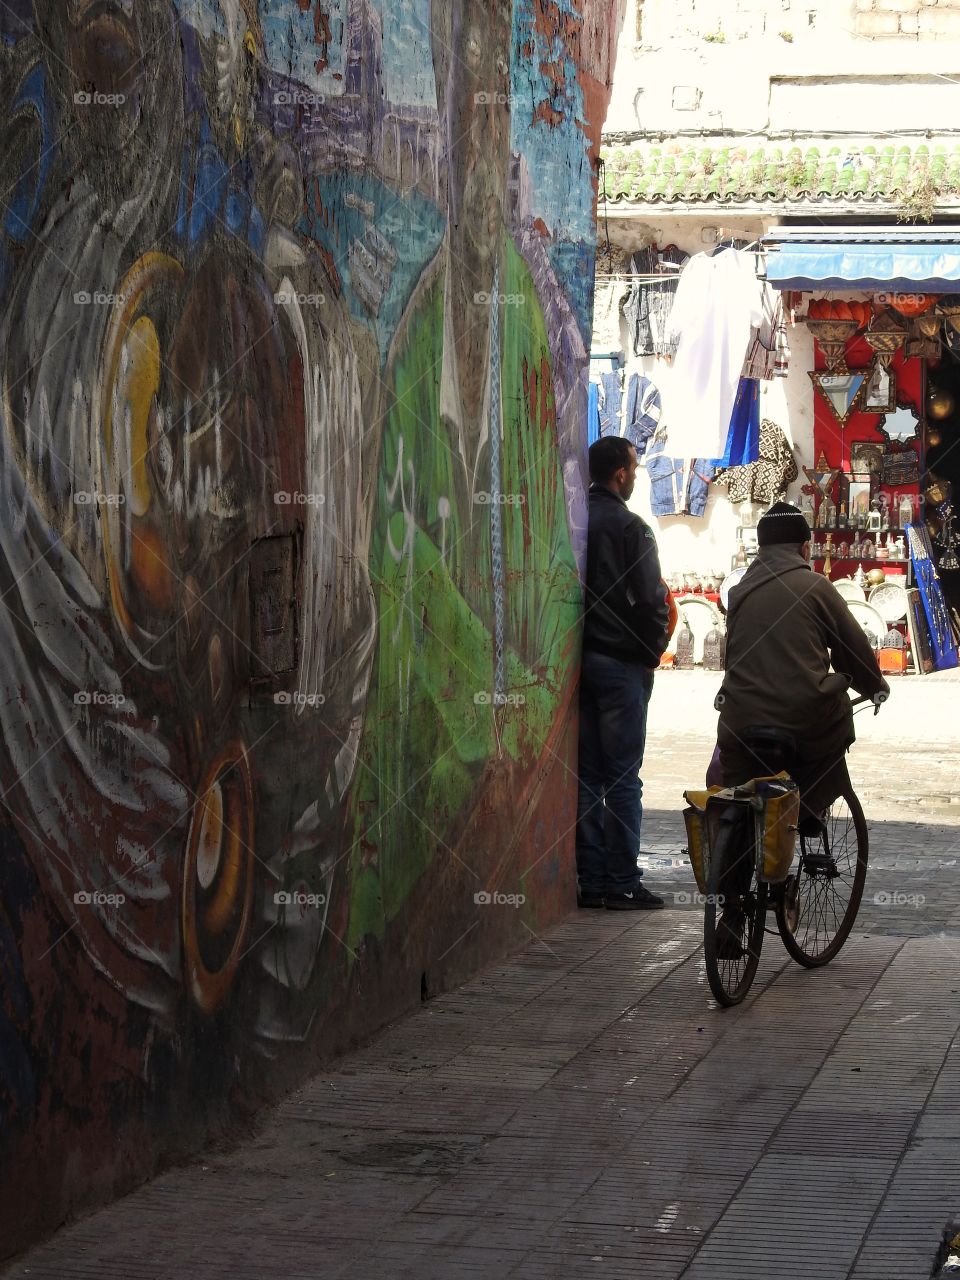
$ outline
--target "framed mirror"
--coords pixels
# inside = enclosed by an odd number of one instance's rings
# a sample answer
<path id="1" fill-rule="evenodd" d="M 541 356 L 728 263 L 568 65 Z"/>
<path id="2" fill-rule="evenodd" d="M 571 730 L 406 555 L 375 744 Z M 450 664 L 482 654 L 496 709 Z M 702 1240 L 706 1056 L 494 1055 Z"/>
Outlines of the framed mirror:
<path id="1" fill-rule="evenodd" d="M 867 382 L 868 371 L 842 371 L 836 372 L 812 371 L 809 376 L 842 427 L 856 409 Z"/>
<path id="2" fill-rule="evenodd" d="M 884 414 L 878 425 L 878 429 L 887 441 L 903 443 L 919 438 L 919 431 L 921 419 L 917 409 L 912 405 L 900 403 L 893 413 Z"/>
<path id="3" fill-rule="evenodd" d="M 896 374 L 877 360 L 871 368 L 861 403 L 862 411 L 870 413 L 894 413 L 897 407 L 897 389 Z"/>

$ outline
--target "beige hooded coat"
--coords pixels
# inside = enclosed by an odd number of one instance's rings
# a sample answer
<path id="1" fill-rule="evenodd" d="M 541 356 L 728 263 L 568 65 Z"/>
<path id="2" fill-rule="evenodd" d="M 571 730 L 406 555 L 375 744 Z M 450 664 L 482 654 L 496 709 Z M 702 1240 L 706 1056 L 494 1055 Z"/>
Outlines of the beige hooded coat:
<path id="1" fill-rule="evenodd" d="M 762 548 L 739 584 L 730 592 L 726 661 L 718 734 L 724 780 L 727 786 L 743 782 L 756 774 L 756 763 L 743 751 L 743 730 L 757 726 L 776 727 L 793 734 L 798 746 L 797 780 L 810 807 L 824 807 L 838 795 L 845 775 L 844 754 L 855 738 L 850 700 L 836 674 L 847 676 L 856 693 L 872 696 L 886 686 L 867 637 L 832 584 L 810 568 L 795 546 L 773 545 Z"/>

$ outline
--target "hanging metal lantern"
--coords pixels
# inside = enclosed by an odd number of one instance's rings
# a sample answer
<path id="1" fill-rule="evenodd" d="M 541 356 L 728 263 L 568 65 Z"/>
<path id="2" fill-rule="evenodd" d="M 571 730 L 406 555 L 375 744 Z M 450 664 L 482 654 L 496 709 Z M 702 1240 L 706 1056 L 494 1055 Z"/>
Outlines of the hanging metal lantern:
<path id="1" fill-rule="evenodd" d="M 674 669 L 693 669 L 695 664 L 694 635 L 684 615 L 682 626 L 678 633 L 674 665 Z"/>
<path id="2" fill-rule="evenodd" d="M 724 670 L 726 640 L 724 632 L 717 627 L 713 627 L 707 634 L 704 640 L 703 655 L 703 665 L 706 670 L 718 672 Z"/>
<path id="3" fill-rule="evenodd" d="M 927 403 L 928 413 L 931 418 L 940 421 L 950 417 L 954 412 L 956 405 L 955 397 L 947 390 L 942 388 L 932 388 L 929 394 Z"/>

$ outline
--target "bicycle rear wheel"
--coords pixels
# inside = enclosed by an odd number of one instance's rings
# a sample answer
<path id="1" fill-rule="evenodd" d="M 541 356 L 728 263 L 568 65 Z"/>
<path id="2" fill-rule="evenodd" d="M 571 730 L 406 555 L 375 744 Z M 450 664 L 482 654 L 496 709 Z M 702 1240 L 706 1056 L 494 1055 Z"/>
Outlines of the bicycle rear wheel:
<path id="1" fill-rule="evenodd" d="M 837 955 L 847 940 L 857 916 L 866 878 L 868 855 L 868 835 L 863 810 L 851 787 L 824 813 L 822 830 L 814 837 L 800 836 L 800 858 L 796 871 L 787 879 L 777 906 L 777 924 L 786 949 L 793 959 L 804 967 L 813 968 L 827 964 Z"/>
<path id="2" fill-rule="evenodd" d="M 745 830 L 743 823 L 722 821 L 715 848 L 711 852 L 708 896 L 704 918 L 704 952 L 706 971 L 711 991 L 720 1004 L 729 1007 L 741 1002 L 749 990 L 757 970 L 763 941 L 767 899 L 767 885 L 758 879 L 752 833 Z"/>

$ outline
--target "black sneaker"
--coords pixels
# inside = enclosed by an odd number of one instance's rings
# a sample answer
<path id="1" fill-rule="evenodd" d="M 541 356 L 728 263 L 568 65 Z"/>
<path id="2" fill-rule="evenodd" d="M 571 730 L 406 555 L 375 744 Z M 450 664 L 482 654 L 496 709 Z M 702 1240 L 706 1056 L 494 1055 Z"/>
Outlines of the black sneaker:
<path id="1" fill-rule="evenodd" d="M 605 904 L 605 894 L 598 892 L 588 892 L 578 892 L 578 907 L 584 909 L 603 908 Z"/>
<path id="2" fill-rule="evenodd" d="M 664 908 L 664 899 L 654 894 L 641 884 L 636 887 L 632 893 L 622 894 L 607 894 L 605 904 L 607 910 L 655 910 Z"/>

